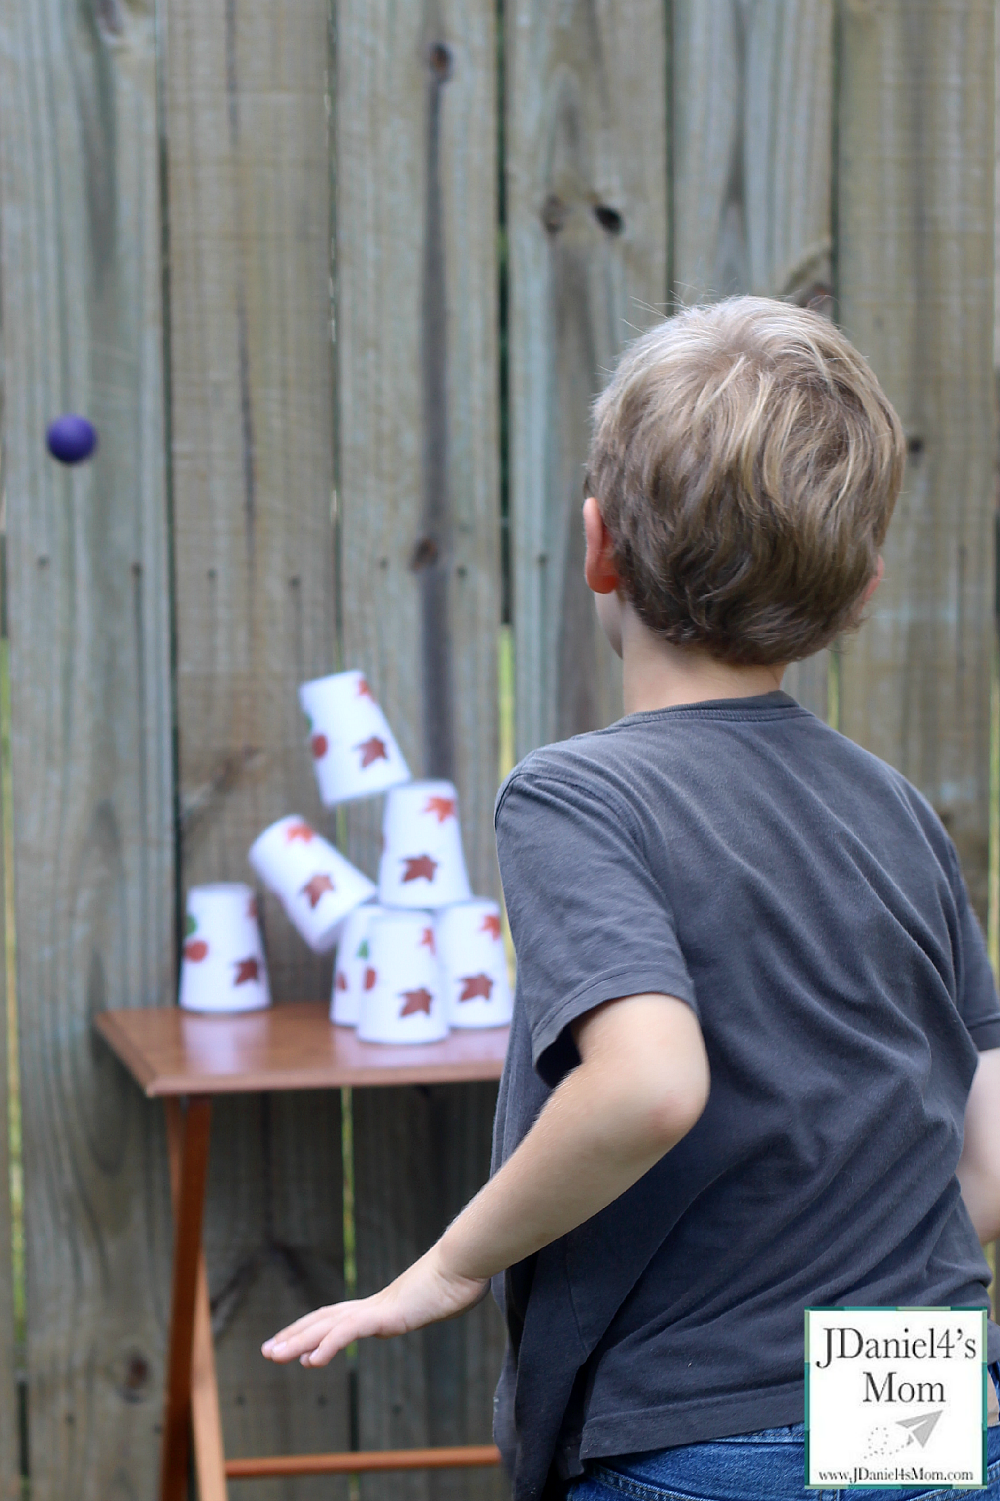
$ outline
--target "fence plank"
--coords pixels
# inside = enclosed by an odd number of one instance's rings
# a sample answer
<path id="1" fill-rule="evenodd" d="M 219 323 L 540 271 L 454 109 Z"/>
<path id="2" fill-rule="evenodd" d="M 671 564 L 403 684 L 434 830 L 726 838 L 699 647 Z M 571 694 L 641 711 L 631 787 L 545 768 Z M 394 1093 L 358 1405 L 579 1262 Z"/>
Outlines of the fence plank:
<path id="1" fill-rule="evenodd" d="M 20 1496 L 17 1367 L 14 1298 L 14 1250 L 12 1236 L 12 1198 L 10 1119 L 11 1096 L 19 1086 L 11 1078 L 12 1061 L 9 1052 L 9 1021 L 12 998 L 7 982 L 13 939 L 7 901 L 9 817 L 9 746 L 5 732 L 9 715 L 7 644 L 4 639 L 0 643 L 0 825 L 0 919 L 3 941 L 0 945 L 0 1255 L 3 1259 L 3 1273 L 0 1277 L 0 1499 L 13 1501 Z M 4 485 L 0 466 L 0 494 Z"/>
<path id="2" fill-rule="evenodd" d="M 990 0 L 933 4 L 926 0 L 888 0 L 879 6 L 844 8 L 839 107 L 839 302 L 845 329 L 871 361 L 902 418 L 910 450 L 907 480 L 885 548 L 886 574 L 868 623 L 845 653 L 841 673 L 841 728 L 901 770 L 927 794 L 957 843 L 975 906 L 986 913 L 994 478 L 993 337 L 994 7 Z"/>
<path id="3" fill-rule="evenodd" d="M 101 1008 L 166 1003 L 173 989 L 173 835 L 154 26 L 152 0 L 82 7 L 60 0 L 4 1 L 0 9 L 0 186 L 3 214 L 2 319 L 7 377 L 4 414 L 12 689 L 16 912 L 25 1189 L 31 1489 L 37 1498 L 153 1494 L 156 1483 L 170 1229 L 162 1123 L 90 1030 Z M 86 412 L 100 429 L 100 448 L 92 463 L 70 473 L 44 452 L 45 423 L 66 408 Z"/>
<path id="4" fill-rule="evenodd" d="M 467 856 L 476 890 L 496 889 L 491 812 L 497 781 L 497 653 L 500 622 L 496 308 L 496 137 L 494 5 L 488 0 L 365 4 L 340 0 L 337 28 L 337 306 L 344 661 L 369 673 L 415 774 L 452 774 L 459 788 Z M 362 1293 L 380 1285 L 420 1253 L 486 1177 L 493 1090 L 457 1087 L 442 1091 L 354 1092 L 358 1278 Z M 362 1447 L 487 1440 L 502 1344 L 495 1309 L 485 1304 L 459 1322 L 400 1341 L 362 1344 L 359 1353 L 359 1424 Z M 503 1482 L 494 1472 L 362 1478 L 362 1494 L 375 1498 L 488 1497 L 503 1494 Z M 353 809 L 349 821 L 352 856 L 373 871 L 377 857 L 379 807 Z"/>
<path id="5" fill-rule="evenodd" d="M 673 11 L 673 293 L 683 305 L 736 293 L 788 297 L 832 314 L 832 148 L 834 49 L 832 0 L 720 0 L 707 6 L 692 0 L 676 0 Z M 789 669 L 783 686 L 816 714 L 827 717 L 828 653 L 823 652 Z"/>
<path id="6" fill-rule="evenodd" d="M 516 0 L 507 10 L 507 187 L 509 254 L 510 483 L 516 690 L 516 741 L 518 757 L 536 745 L 609 722 L 621 715 L 621 672 L 596 623 L 592 601 L 582 578 L 581 484 L 589 437 L 589 408 L 623 342 L 664 312 L 667 293 L 667 162 L 665 8 L 654 0 L 636 0 L 624 28 L 610 0 L 549 6 L 530 0 Z"/>
<path id="7" fill-rule="evenodd" d="M 168 8 L 167 81 L 178 714 L 184 883 L 249 879 L 246 850 L 264 825 L 294 810 L 322 822 L 296 695 L 297 682 L 335 667 L 335 569 L 333 523 L 332 366 L 329 299 L 328 0 L 270 1 L 172 0 Z M 215 1116 L 205 1232 L 224 1434 L 230 1456 L 347 1446 L 349 1405 L 341 1362 L 318 1374 L 272 1367 L 259 1356 L 262 1339 L 308 1308 L 341 1297 L 343 1265 L 339 1095 L 333 1094 L 220 1100 Z M 277 1002 L 328 993 L 331 962 L 314 959 L 270 897 L 262 905 L 272 988 Z M 346 1494 L 347 1482 L 312 1478 L 257 1482 L 256 1499 Z"/>

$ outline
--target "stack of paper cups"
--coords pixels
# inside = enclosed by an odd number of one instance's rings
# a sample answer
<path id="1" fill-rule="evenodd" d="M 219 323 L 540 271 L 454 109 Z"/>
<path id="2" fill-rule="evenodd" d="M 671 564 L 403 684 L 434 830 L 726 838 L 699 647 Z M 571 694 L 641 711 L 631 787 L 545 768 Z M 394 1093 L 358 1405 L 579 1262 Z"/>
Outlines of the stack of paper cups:
<path id="1" fill-rule="evenodd" d="M 298 815 L 291 815 L 273 824 L 260 835 L 249 851 L 250 863 L 264 884 L 280 898 L 290 920 L 310 947 L 321 954 L 335 947 L 341 924 L 349 913 L 372 897 L 375 891 L 373 883 L 350 863 Z"/>
<path id="2" fill-rule="evenodd" d="M 386 910 L 370 902 L 355 909 L 345 920 L 339 937 L 330 1008 L 330 1020 L 338 1025 L 357 1026 L 360 1012 L 360 1004 L 369 963 L 368 930 L 373 919 Z"/>
<path id="3" fill-rule="evenodd" d="M 207 1012 L 232 1012 L 260 1010 L 270 1005 L 268 980 L 257 917 L 256 899 L 250 887 L 242 884 L 218 884 L 191 888 L 188 893 L 179 996 L 182 1009 Z"/>
<path id="4" fill-rule="evenodd" d="M 387 796 L 383 822 L 383 847 L 379 875 L 379 901 L 384 906 L 398 908 L 437 908 L 470 899 L 471 894 L 462 847 L 456 788 L 448 781 L 423 781 L 393 789 Z"/>
<path id="5" fill-rule="evenodd" d="M 385 718 L 362 672 L 348 671 L 301 684 L 299 691 L 300 702 L 309 724 L 311 752 L 322 803 L 327 807 L 378 793 L 410 780 L 410 773 Z"/>
<path id="6" fill-rule="evenodd" d="M 435 929 L 442 981 L 450 1025 L 459 1028 L 483 1028 L 505 1026 L 510 1022 L 512 1007 L 499 905 L 489 899 L 475 899 L 437 912 Z"/>
<path id="7" fill-rule="evenodd" d="M 448 1021 L 441 992 L 431 912 L 395 911 L 376 916 L 368 928 L 368 958 L 361 1001 L 358 1035 L 362 1040 L 387 1043 L 424 1043 L 442 1040 L 448 1033 Z"/>

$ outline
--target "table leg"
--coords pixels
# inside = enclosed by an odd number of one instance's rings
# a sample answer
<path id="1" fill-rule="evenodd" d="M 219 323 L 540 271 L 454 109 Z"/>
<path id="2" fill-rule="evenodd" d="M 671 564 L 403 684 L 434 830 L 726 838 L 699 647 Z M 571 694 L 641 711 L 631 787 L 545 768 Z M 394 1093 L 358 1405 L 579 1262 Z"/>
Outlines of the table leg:
<path id="1" fill-rule="evenodd" d="M 191 1403 L 195 1467 L 199 1501 L 227 1501 L 224 1446 L 211 1324 L 211 1313 L 204 1250 L 201 1251 L 198 1265 L 193 1350 Z"/>
<path id="2" fill-rule="evenodd" d="M 192 1097 L 183 1116 L 178 1100 L 167 1101 L 167 1119 L 174 1204 L 174 1248 L 167 1379 L 162 1448 L 160 1501 L 186 1501 L 188 1478 L 189 1436 L 191 1418 L 192 1370 L 202 1226 L 210 1128 L 211 1102 L 207 1096 Z"/>

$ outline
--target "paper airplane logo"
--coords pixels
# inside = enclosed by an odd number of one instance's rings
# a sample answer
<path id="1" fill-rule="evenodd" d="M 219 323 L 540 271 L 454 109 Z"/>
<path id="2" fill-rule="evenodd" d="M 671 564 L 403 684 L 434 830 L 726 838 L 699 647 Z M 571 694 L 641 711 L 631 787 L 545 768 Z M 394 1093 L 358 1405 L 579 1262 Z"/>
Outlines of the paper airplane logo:
<path id="1" fill-rule="evenodd" d="M 943 1409 L 897 1421 L 897 1426 L 909 1430 L 907 1446 L 915 1441 L 923 1448 L 926 1444 L 937 1423 L 942 1415 Z"/>

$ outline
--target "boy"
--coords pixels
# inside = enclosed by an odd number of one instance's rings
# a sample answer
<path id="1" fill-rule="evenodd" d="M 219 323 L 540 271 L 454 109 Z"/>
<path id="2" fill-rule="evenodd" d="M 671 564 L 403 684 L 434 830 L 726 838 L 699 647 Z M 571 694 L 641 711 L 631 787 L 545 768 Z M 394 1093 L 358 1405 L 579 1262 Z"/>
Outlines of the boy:
<path id="1" fill-rule="evenodd" d="M 358 1336 L 400 1333 L 470 1307 L 494 1277 L 511 1339 L 497 1398 L 496 1435 L 513 1476 L 515 1497 L 802 1496 L 803 1310 L 807 1305 L 987 1305 L 988 1269 L 978 1243 L 1000 1235 L 1000 1003 L 951 842 L 929 804 L 896 772 L 836 733 L 780 691 L 783 668 L 856 625 L 883 572 L 879 552 L 901 484 L 905 447 L 899 422 L 864 359 L 820 317 L 770 300 L 736 299 L 676 316 L 630 345 L 596 407 L 585 507 L 586 573 L 603 627 L 624 662 L 625 718 L 611 728 L 533 753 L 507 779 L 496 804 L 497 851 L 518 959 L 517 1001 L 495 1125 L 494 1177 L 428 1253 L 378 1296 L 310 1314 L 263 1346 L 269 1358 L 321 1365 Z M 992 1431 L 990 1495 L 1000 1495 L 1000 1430 Z M 990 1325 L 989 1360 L 1000 1359 L 1000 1330 Z"/>

